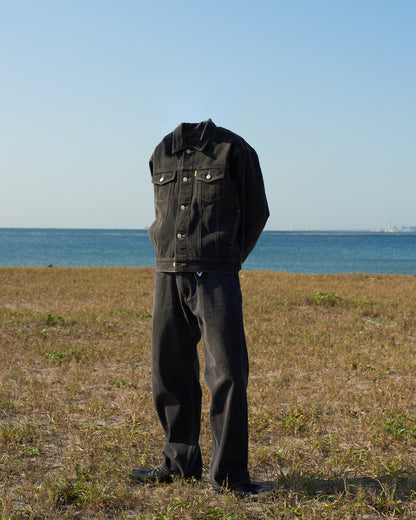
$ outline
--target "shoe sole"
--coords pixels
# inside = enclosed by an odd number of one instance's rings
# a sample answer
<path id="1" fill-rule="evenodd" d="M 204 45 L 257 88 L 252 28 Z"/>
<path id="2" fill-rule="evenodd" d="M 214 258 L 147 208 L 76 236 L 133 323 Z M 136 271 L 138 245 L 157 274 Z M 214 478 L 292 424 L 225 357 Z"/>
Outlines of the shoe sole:
<path id="1" fill-rule="evenodd" d="M 169 483 L 173 482 L 174 476 L 175 475 L 171 475 L 156 477 L 157 478 L 147 476 L 134 471 L 135 470 L 131 470 L 129 474 L 129 477 L 136 482 L 151 483 Z"/>

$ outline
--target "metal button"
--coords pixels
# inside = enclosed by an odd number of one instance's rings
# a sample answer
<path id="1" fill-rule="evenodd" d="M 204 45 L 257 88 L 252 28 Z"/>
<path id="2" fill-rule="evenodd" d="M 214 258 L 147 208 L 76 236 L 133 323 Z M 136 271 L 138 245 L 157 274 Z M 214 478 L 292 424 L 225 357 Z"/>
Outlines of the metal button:
<path id="1" fill-rule="evenodd" d="M 160 177 L 159 182 L 163 182 L 164 181 L 164 177 L 162 177 L 164 176 Z"/>
<path id="2" fill-rule="evenodd" d="M 185 205 L 181 205 L 180 208 L 181 210 L 185 210 L 186 208 L 186 206 Z"/>
<path id="3" fill-rule="evenodd" d="M 207 180 L 210 180 L 211 179 L 211 175 L 209 174 L 207 174 L 206 177 Z"/>
<path id="4" fill-rule="evenodd" d="M 184 183 L 188 182 L 188 178 L 187 177 L 183 177 L 183 181 Z"/>
<path id="5" fill-rule="evenodd" d="M 179 239 L 183 238 L 182 237 L 182 236 L 179 232 L 177 235 L 178 240 Z"/>
<path id="6" fill-rule="evenodd" d="M 186 149 L 186 153 L 189 154 L 191 154 L 193 152 L 192 149 L 188 149 L 190 148 Z"/>

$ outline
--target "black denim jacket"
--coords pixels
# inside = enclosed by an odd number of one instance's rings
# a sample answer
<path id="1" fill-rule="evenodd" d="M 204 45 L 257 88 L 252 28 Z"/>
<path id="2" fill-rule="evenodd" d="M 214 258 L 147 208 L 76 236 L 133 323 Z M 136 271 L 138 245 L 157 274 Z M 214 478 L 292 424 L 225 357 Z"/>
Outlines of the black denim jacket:
<path id="1" fill-rule="evenodd" d="M 156 218 L 149 230 L 149 236 L 156 249 L 156 270 L 167 272 L 237 272 L 257 241 L 269 215 L 262 174 L 256 152 L 240 137 L 231 131 L 218 127 L 210 120 L 199 123 L 182 123 L 157 146 L 150 160 L 150 167 L 154 189 Z"/>

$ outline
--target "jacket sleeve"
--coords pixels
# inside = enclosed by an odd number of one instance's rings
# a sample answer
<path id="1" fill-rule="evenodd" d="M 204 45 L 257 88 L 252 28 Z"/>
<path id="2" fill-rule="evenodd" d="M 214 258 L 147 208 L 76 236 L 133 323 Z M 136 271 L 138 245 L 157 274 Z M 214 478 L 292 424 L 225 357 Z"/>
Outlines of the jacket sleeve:
<path id="1" fill-rule="evenodd" d="M 245 143 L 244 147 L 234 154 L 232 165 L 233 173 L 237 183 L 238 187 L 240 206 L 240 210 L 239 243 L 242 255 L 242 261 L 244 262 L 254 247 L 264 227 L 269 216 L 269 209 L 266 196 L 263 178 L 257 154 L 254 149 L 249 146 Z"/>

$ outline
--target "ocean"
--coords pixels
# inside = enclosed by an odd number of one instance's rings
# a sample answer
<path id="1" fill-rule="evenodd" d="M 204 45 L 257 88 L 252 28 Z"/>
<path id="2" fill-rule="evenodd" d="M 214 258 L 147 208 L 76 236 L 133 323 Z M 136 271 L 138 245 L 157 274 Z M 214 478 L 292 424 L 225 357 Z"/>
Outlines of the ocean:
<path id="1" fill-rule="evenodd" d="M 261 236 L 255 249 L 244 264 L 242 269 L 281 271 L 297 273 L 347 273 L 351 272 L 416 275 L 416 233 L 364 232 L 305 232 L 265 231 Z M 42 229 L 2 228 L 0 232 L 0 266 L 87 266 L 91 267 L 106 266 L 154 266 L 154 249 L 149 239 L 147 230 Z"/>

